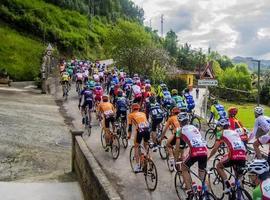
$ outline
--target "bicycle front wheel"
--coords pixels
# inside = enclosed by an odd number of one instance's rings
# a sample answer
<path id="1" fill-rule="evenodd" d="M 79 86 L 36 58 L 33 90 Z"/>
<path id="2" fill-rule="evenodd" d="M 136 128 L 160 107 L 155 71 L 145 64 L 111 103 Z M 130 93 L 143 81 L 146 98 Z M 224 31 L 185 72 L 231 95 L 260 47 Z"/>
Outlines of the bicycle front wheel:
<path id="1" fill-rule="evenodd" d="M 182 175 L 180 171 L 177 171 L 175 175 L 174 182 L 176 193 L 178 197 L 180 200 L 184 200 L 187 199 L 186 189 L 185 188 Z"/>
<path id="2" fill-rule="evenodd" d="M 223 192 L 225 188 L 222 178 L 219 176 L 216 168 L 211 168 L 210 170 L 211 174 L 210 172 L 208 179 L 209 178 L 208 182 L 209 186 L 210 189 L 212 194 L 213 194 L 216 199 L 222 199 L 224 198 L 224 194 Z"/>
<path id="3" fill-rule="evenodd" d="M 247 192 L 244 188 L 240 187 L 241 188 L 237 188 L 236 192 L 234 193 L 236 196 L 237 197 L 233 196 L 230 198 L 229 198 L 230 200 L 234 199 L 241 200 L 252 200 L 252 198 L 248 191 Z"/>
<path id="4" fill-rule="evenodd" d="M 164 160 L 168 158 L 168 154 L 166 145 L 166 141 L 164 139 L 164 143 L 162 140 L 162 143 L 160 147 L 159 148 L 159 153 L 162 160 Z"/>
<path id="5" fill-rule="evenodd" d="M 112 141 L 111 146 L 111 152 L 113 159 L 117 159 L 119 157 L 120 149 L 120 144 L 119 139 L 116 135 L 112 135 L 111 138 Z"/>
<path id="6" fill-rule="evenodd" d="M 197 128 L 199 129 L 197 130 L 201 130 L 201 124 L 200 120 L 197 116 L 193 116 L 191 120 L 191 124 L 195 126 Z"/>
<path id="7" fill-rule="evenodd" d="M 154 163 L 151 159 L 148 159 L 146 162 L 146 168 L 144 173 L 145 177 L 145 179 L 148 190 L 153 191 L 156 189 L 158 180 L 158 176 L 156 167 Z"/>
<path id="8" fill-rule="evenodd" d="M 216 134 L 214 130 L 215 129 L 208 129 L 205 134 L 205 140 L 207 143 L 207 147 L 208 149 L 212 149 L 214 146 L 216 139 Z"/>

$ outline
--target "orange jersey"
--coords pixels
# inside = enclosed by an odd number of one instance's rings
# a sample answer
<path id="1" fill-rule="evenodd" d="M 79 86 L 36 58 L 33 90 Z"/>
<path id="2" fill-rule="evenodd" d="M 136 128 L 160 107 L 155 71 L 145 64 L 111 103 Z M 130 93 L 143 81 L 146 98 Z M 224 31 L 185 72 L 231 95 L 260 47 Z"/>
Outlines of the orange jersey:
<path id="1" fill-rule="evenodd" d="M 176 133 L 177 129 L 180 128 L 180 124 L 178 120 L 177 115 L 173 115 L 175 116 L 170 116 L 168 119 L 166 123 L 166 127 L 165 128 L 169 127 L 170 125 L 173 129 L 173 133 Z"/>
<path id="2" fill-rule="evenodd" d="M 128 125 L 130 125 L 134 124 L 136 127 L 136 129 L 141 129 L 145 128 L 149 126 L 146 116 L 146 114 L 142 112 L 136 111 L 137 112 L 133 112 L 128 115 Z"/>
<path id="3" fill-rule="evenodd" d="M 98 107 L 98 111 L 99 111 L 106 117 L 114 115 L 114 109 L 115 111 L 113 104 L 112 104 L 109 102 L 104 102 L 100 103 Z"/>

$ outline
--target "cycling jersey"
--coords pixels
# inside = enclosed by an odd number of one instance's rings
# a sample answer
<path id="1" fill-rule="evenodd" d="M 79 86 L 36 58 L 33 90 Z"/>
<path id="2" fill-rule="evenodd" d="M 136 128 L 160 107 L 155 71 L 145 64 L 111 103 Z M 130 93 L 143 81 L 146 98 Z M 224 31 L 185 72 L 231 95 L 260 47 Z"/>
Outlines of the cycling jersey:
<path id="1" fill-rule="evenodd" d="M 224 130 L 217 133 L 217 140 L 222 143 L 223 142 L 227 145 L 228 149 L 228 155 L 231 160 L 246 160 L 246 150 L 245 146 L 237 132 L 233 131 L 235 130 L 231 130 L 227 129 L 229 130 Z"/>
<path id="2" fill-rule="evenodd" d="M 185 101 L 183 97 L 182 99 L 182 97 L 178 95 L 175 95 L 172 97 L 175 102 L 175 105 L 179 108 L 181 109 L 179 110 L 186 110 L 187 108 L 186 102 Z"/>
<path id="3" fill-rule="evenodd" d="M 193 96 L 188 93 L 185 93 L 184 96 L 186 100 L 188 111 L 189 112 L 193 111 L 191 110 L 195 108 L 195 103 L 193 97 Z"/>
<path id="4" fill-rule="evenodd" d="M 226 118 L 227 115 L 223 105 L 219 104 L 214 104 L 216 105 L 212 105 L 211 108 L 211 113 L 213 113 L 215 119 L 218 120 L 223 119 L 221 118 Z"/>
<path id="5" fill-rule="evenodd" d="M 99 82 L 99 75 L 98 74 L 94 74 L 93 77 L 93 78 L 95 82 Z"/>
<path id="6" fill-rule="evenodd" d="M 127 111 L 128 109 L 128 103 L 126 98 L 124 97 L 117 97 L 116 100 L 116 104 L 117 110 L 123 111 Z"/>
<path id="7" fill-rule="evenodd" d="M 94 90 L 95 98 L 96 101 L 101 101 L 101 99 L 103 95 L 103 88 L 100 86 L 96 86 Z"/>
<path id="8" fill-rule="evenodd" d="M 85 103 L 87 101 L 93 101 L 93 91 L 89 89 L 85 89 L 81 91 L 81 96 L 85 97 L 84 98 Z"/>
<path id="9" fill-rule="evenodd" d="M 172 115 L 174 116 L 170 116 L 167 121 L 166 126 L 167 127 L 172 126 L 173 130 L 173 133 L 177 135 L 175 136 L 179 138 L 181 136 L 178 134 L 180 131 L 180 123 L 179 123 L 177 115 Z"/>
<path id="10" fill-rule="evenodd" d="M 186 126 L 182 127 L 180 134 L 180 138 L 186 143 L 187 143 L 190 149 L 190 157 L 205 156 L 207 156 L 207 150 L 206 143 L 202 137 L 200 132 L 199 131 L 195 126 L 191 125 L 184 125 Z"/>
<path id="11" fill-rule="evenodd" d="M 114 106 L 109 102 L 103 102 L 101 103 L 100 103 L 98 107 L 98 111 L 99 111 L 104 115 L 105 119 L 109 118 L 114 116 Z"/>
<path id="12" fill-rule="evenodd" d="M 148 107 L 147 110 L 148 111 L 150 116 L 151 116 L 152 120 L 163 119 L 163 111 L 161 109 L 159 104 L 157 103 L 151 104 L 150 102 L 149 106 L 146 107 Z"/>
<path id="13" fill-rule="evenodd" d="M 140 131 L 144 131 L 144 130 L 149 128 L 149 124 L 146 117 L 146 114 L 142 112 L 136 111 L 131 113 L 128 116 L 128 124 L 129 126 L 133 124 L 135 125 L 137 131 L 138 129 L 139 133 Z"/>
<path id="14" fill-rule="evenodd" d="M 269 178 L 265 180 L 260 183 L 253 191 L 252 199 L 255 200 L 270 200 L 270 178 Z"/>
<path id="15" fill-rule="evenodd" d="M 65 73 L 65 75 L 64 73 L 61 77 L 61 81 L 69 81 L 69 75 Z"/>
<path id="16" fill-rule="evenodd" d="M 260 115 L 262 116 L 260 116 L 256 118 L 254 127 L 252 135 L 255 135 L 256 137 L 256 138 L 261 135 L 265 135 L 265 134 L 269 133 L 270 129 L 270 118 L 266 116 Z M 261 133 L 262 132 L 264 133 Z"/>
<path id="17" fill-rule="evenodd" d="M 117 84 L 119 83 L 119 81 L 118 77 L 112 77 L 112 81 L 116 82 L 114 83 Z"/>
<path id="18" fill-rule="evenodd" d="M 76 79 L 77 81 L 81 81 L 83 78 L 83 74 L 81 73 L 76 73 Z"/>

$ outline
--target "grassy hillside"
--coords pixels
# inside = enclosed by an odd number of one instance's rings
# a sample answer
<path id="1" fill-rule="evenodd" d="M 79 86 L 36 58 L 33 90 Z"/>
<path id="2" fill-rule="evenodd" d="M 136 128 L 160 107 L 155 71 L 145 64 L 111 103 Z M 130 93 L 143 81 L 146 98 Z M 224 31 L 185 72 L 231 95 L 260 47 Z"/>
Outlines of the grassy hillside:
<path id="1" fill-rule="evenodd" d="M 10 28 L 6 25 L 0 22 L 0 38 L 1 36 L 0 45 L 0 69 L 6 69 L 11 78 L 17 80 L 31 80 L 38 75 L 42 56 L 43 52 L 45 48 L 40 41 L 33 40 Z"/>

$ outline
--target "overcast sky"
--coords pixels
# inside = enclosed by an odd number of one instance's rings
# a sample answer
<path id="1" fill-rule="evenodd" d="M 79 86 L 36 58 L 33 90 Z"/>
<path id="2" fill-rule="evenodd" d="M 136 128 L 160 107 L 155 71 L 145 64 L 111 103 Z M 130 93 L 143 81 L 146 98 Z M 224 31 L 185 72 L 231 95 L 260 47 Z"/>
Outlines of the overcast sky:
<path id="1" fill-rule="evenodd" d="M 160 31 L 160 20 L 161 14 L 164 14 L 164 34 L 171 29 L 177 33 L 180 44 L 187 42 L 189 43 L 196 48 L 202 47 L 205 51 L 210 46 L 212 50 L 217 50 L 221 53 L 231 57 L 238 56 L 250 56 L 261 59 L 270 59 L 270 0 L 133 0 L 136 4 L 144 9 L 145 13 L 145 25 L 149 26 L 151 18 L 152 24 L 152 28 Z"/>

